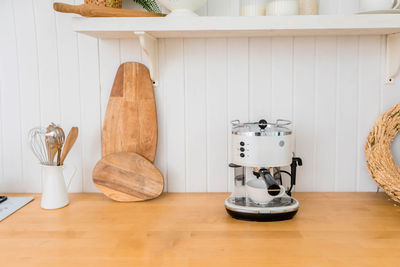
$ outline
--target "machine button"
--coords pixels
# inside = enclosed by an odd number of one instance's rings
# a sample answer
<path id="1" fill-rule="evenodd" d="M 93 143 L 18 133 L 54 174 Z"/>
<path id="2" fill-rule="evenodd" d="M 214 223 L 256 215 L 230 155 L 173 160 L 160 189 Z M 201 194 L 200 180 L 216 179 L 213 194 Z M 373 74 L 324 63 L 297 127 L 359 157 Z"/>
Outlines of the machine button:
<path id="1" fill-rule="evenodd" d="M 286 144 L 285 143 L 282 139 L 279 143 L 279 146 L 282 147 Z"/>
<path id="2" fill-rule="evenodd" d="M 245 144 L 242 140 L 240 143 L 241 146 L 244 146 Z"/>
<path id="3" fill-rule="evenodd" d="M 240 149 L 241 152 L 244 152 L 245 150 L 244 146 L 243 148 L 242 146 Z"/>
<path id="4" fill-rule="evenodd" d="M 240 153 L 240 157 L 243 157 L 241 158 L 245 157 L 245 154 L 244 153 Z"/>

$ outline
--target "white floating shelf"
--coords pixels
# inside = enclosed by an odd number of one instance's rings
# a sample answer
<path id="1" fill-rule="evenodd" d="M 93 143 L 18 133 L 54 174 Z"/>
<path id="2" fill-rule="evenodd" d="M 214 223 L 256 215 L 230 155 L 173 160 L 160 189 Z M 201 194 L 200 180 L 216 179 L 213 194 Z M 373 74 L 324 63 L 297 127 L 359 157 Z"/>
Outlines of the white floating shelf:
<path id="1" fill-rule="evenodd" d="M 337 35 L 357 35 L 390 34 L 400 32 L 400 15 L 394 14 L 386 14 L 384 15 L 330 15 L 308 16 L 288 16 L 240 17 L 194 17 L 138 18 L 85 18 L 79 17 L 73 18 L 73 27 L 75 31 L 99 38 L 132 38 L 135 31 L 145 32 L 156 38 L 177 38 L 210 37 L 269 36 L 296 36 Z"/>
<path id="2" fill-rule="evenodd" d="M 157 38 L 201 38 L 224 37 L 250 37 L 273 36 L 316 36 L 339 35 L 387 35 L 392 37 L 388 43 L 387 70 L 386 82 L 391 83 L 399 71 L 400 59 L 398 51 L 400 47 L 400 38 L 394 38 L 400 31 L 400 14 L 375 14 L 373 15 L 330 15 L 308 16 L 293 16 L 235 17 L 176 17 L 154 18 L 87 18 L 77 17 L 73 18 L 73 28 L 76 32 L 103 39 L 122 38 L 140 38 L 142 47 L 149 58 L 150 71 L 153 81 L 157 82 L 157 74 L 158 62 L 157 55 L 151 54 L 157 50 Z"/>

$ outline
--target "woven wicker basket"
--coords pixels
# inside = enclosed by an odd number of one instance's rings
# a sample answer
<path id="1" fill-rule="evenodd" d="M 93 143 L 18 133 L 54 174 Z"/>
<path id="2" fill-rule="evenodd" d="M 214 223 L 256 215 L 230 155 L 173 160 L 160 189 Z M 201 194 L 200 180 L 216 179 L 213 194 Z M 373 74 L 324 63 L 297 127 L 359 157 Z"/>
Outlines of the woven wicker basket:
<path id="1" fill-rule="evenodd" d="M 89 0 L 85 0 L 85 4 L 91 4 L 99 6 L 111 7 L 116 8 L 121 8 L 122 6 L 122 0 Z"/>
<path id="2" fill-rule="evenodd" d="M 392 155 L 390 148 L 394 138 L 400 130 L 400 103 L 398 103 L 386 112 L 380 115 L 368 137 L 364 148 L 366 157 L 368 170 L 372 178 L 378 185 L 382 189 L 396 202 L 400 203 L 400 168 L 396 164 Z"/>

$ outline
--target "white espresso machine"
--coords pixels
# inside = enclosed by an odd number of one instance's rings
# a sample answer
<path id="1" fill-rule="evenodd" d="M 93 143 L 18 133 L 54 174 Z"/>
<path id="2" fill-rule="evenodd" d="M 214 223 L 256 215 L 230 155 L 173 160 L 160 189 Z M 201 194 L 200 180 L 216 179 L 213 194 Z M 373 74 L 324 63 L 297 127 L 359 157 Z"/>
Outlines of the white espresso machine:
<path id="1" fill-rule="evenodd" d="M 297 212 L 299 208 L 299 202 L 291 196 L 291 191 L 296 182 L 296 167 L 302 165 L 302 161 L 299 157 L 294 157 L 293 138 L 293 134 L 289 127 L 292 123 L 287 120 L 278 120 L 274 123 L 270 123 L 265 120 L 261 120 L 257 122 L 242 123 L 237 120 L 232 122 L 232 162 L 229 166 L 234 169 L 234 189 L 232 194 L 225 202 L 225 206 L 227 211 L 233 218 L 246 220 L 263 221 L 274 221 L 291 219 Z M 290 185 L 287 190 L 282 184 L 282 174 L 290 176 Z M 290 172 L 280 168 L 290 166 Z"/>

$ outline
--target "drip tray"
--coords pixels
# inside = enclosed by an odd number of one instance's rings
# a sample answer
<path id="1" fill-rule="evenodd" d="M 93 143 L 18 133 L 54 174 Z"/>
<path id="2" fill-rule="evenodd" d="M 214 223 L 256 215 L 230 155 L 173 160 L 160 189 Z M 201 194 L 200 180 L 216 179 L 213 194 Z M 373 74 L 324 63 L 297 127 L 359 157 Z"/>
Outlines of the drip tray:
<path id="1" fill-rule="evenodd" d="M 299 204 L 297 200 L 291 197 L 287 196 L 280 197 L 275 198 L 268 203 L 264 204 L 259 204 L 255 203 L 248 198 L 239 198 L 229 197 L 225 202 L 225 206 L 227 211 L 233 218 L 245 220 L 260 221 L 275 221 L 291 219 L 298 212 Z"/>
<path id="2" fill-rule="evenodd" d="M 265 204 L 260 204 L 254 203 L 251 199 L 247 198 L 237 198 L 231 197 L 226 200 L 231 204 L 244 207 L 267 208 L 272 207 L 285 207 L 292 206 L 298 204 L 297 200 L 293 198 L 289 197 L 278 197 Z"/>

